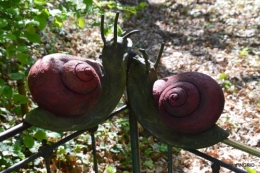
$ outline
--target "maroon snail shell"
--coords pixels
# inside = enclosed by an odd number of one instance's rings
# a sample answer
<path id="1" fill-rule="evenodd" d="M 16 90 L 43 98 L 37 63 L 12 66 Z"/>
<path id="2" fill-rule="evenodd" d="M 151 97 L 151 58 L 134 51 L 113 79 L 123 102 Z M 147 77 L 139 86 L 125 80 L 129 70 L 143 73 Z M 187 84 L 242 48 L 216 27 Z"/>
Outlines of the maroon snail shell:
<path id="1" fill-rule="evenodd" d="M 157 80 L 154 84 L 153 88 L 153 92 L 154 98 L 158 106 L 160 113 L 160 115 L 168 126 L 172 128 L 175 131 L 181 133 L 192 134 L 199 133 L 205 131 L 213 126 L 216 122 L 220 116 L 223 110 L 224 106 L 224 96 L 221 88 L 217 82 L 207 75 L 195 72 L 188 72 Z"/>
<path id="2" fill-rule="evenodd" d="M 31 93 L 34 100 L 40 107 L 45 109 L 57 116 L 68 117 L 76 117 L 81 116 L 87 113 L 95 104 L 97 102 L 102 90 L 101 84 L 102 72 L 99 64 L 95 61 L 77 57 L 69 55 L 59 54 L 51 54 L 53 55 L 48 55 L 38 60 L 31 68 L 28 77 L 28 82 Z"/>

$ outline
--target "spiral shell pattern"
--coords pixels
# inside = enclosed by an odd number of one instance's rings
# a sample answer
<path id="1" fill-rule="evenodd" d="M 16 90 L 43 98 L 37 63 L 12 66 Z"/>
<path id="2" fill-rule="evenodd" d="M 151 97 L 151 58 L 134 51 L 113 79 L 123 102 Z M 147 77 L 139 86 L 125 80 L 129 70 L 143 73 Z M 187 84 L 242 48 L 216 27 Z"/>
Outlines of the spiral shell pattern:
<path id="1" fill-rule="evenodd" d="M 221 88 L 216 81 L 207 75 L 195 72 L 187 72 L 158 80 L 154 83 L 153 90 L 153 95 L 156 102 L 160 111 L 160 115 L 168 126 L 172 128 L 175 131 L 181 133 L 192 134 L 199 133 L 205 131 L 214 125 L 220 116 L 223 110 L 224 106 L 224 96 Z"/>
<path id="2" fill-rule="evenodd" d="M 93 68 L 88 64 L 84 62 L 76 60 L 71 60 L 64 64 L 62 68 L 61 78 L 65 86 L 73 92 L 80 94 L 87 94 L 92 92 L 98 87 L 99 87 L 100 82 L 99 77 Z"/>
<path id="3" fill-rule="evenodd" d="M 31 93 L 34 100 L 40 107 L 45 109 L 57 116 L 68 117 L 74 117 L 81 116 L 85 114 L 94 106 L 98 99 L 101 93 L 102 88 L 101 83 L 102 73 L 100 65 L 95 61 L 77 57 L 69 55 L 59 54 L 52 54 L 44 57 L 36 62 L 31 68 L 28 77 L 28 82 Z"/>

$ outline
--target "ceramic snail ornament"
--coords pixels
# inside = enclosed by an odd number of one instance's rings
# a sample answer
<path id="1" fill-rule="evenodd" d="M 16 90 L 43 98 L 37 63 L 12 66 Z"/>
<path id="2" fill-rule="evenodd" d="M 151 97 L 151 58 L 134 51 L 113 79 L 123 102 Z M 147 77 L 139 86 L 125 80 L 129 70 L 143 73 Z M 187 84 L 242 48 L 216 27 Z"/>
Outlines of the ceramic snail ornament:
<path id="1" fill-rule="evenodd" d="M 102 54 L 97 61 L 91 60 L 70 55 L 60 54 L 54 54 L 48 55 L 37 61 L 32 67 L 28 76 L 28 83 L 33 98 L 39 107 L 26 114 L 24 120 L 30 124 L 39 127 L 55 131 L 70 131 L 75 130 L 88 129 L 96 126 L 107 118 L 117 105 L 125 89 L 126 77 L 126 73 L 128 54 L 132 46 L 132 41 L 127 37 L 138 31 L 136 30 L 117 36 L 117 25 L 119 14 L 117 12 L 114 24 L 114 38 L 107 42 L 104 33 L 104 15 L 101 19 L 101 36 L 104 43 Z"/>
<path id="2" fill-rule="evenodd" d="M 141 48 L 141 54 L 136 56 L 131 60 L 128 71 L 127 86 L 127 93 L 129 101 L 130 110 L 130 114 L 136 117 L 139 123 L 161 141 L 172 146 L 188 149 L 194 149 L 207 147 L 215 144 L 227 138 L 229 134 L 215 124 L 222 112 L 224 107 L 224 96 L 221 87 L 210 77 L 204 74 L 196 72 L 190 72 L 182 73 L 161 79 L 158 79 L 156 70 L 158 66 L 164 45 L 162 44 L 161 50 L 155 63 L 149 62 L 147 53 Z"/>

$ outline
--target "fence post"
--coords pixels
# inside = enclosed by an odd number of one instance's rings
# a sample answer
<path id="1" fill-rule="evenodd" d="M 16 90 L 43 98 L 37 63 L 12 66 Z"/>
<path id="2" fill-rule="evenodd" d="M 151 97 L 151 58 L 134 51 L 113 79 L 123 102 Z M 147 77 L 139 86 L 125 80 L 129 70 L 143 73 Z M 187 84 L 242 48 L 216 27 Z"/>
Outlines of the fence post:
<path id="1" fill-rule="evenodd" d="M 91 134 L 92 147 L 92 151 L 93 157 L 94 167 L 95 173 L 98 173 L 98 164 L 97 157 L 96 146 L 95 135 L 94 135 L 98 128 L 99 127 L 95 127 L 89 130 L 89 131 Z"/>
<path id="2" fill-rule="evenodd" d="M 132 161 L 133 173 L 140 173 L 140 158 L 139 141 L 139 133 L 137 121 L 134 114 L 133 113 L 131 109 L 129 111 L 129 117 L 130 131 L 131 143 L 131 147 Z"/>
<path id="3" fill-rule="evenodd" d="M 172 173 L 172 158 L 173 160 L 172 155 L 172 146 L 168 145 L 167 144 L 168 154 L 168 173 Z"/>

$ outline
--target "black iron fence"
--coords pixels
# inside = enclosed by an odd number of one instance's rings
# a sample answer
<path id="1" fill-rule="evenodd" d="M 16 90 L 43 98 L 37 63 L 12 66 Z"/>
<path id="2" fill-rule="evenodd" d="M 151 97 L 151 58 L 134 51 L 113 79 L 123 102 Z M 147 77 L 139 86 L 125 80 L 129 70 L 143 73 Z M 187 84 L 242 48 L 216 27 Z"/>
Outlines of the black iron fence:
<path id="1" fill-rule="evenodd" d="M 81 130 L 73 133 L 57 142 L 51 145 L 48 145 L 46 140 L 43 140 L 39 151 L 35 154 L 15 164 L 0 173 L 9 173 L 17 170 L 32 161 L 40 157 L 44 158 L 45 162 L 45 166 L 48 173 L 52 172 L 51 171 L 50 166 L 50 159 L 52 155 L 54 150 L 65 143 L 73 139 L 87 131 L 91 133 L 92 144 L 92 148 L 94 167 L 95 172 L 98 173 L 98 162 L 95 143 L 95 138 L 94 134 L 97 128 L 93 128 L 91 129 Z M 140 159 L 139 142 L 138 144 L 139 139 L 139 135 L 136 118 L 131 116 L 129 118 L 130 127 L 131 145 L 132 159 L 133 173 L 140 173 Z M 211 168 L 213 173 L 218 173 L 221 167 L 225 168 L 238 173 L 246 173 L 246 171 L 238 168 L 232 165 L 210 156 L 197 150 L 186 150 L 188 151 L 211 162 L 212 162 Z M 21 123 L 22 124 L 17 125 L 10 129 L 5 131 L 0 134 L 0 142 L 4 141 L 4 140 L 24 131 L 31 127 L 31 125 L 25 122 Z M 168 173 L 172 173 L 172 164 L 173 160 L 172 153 L 172 147 L 168 145 Z M 127 109 L 126 104 L 110 114 L 109 117 L 110 118 Z"/>

